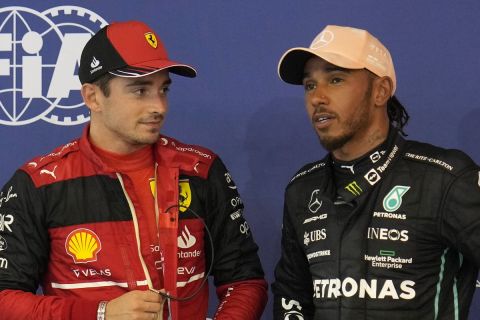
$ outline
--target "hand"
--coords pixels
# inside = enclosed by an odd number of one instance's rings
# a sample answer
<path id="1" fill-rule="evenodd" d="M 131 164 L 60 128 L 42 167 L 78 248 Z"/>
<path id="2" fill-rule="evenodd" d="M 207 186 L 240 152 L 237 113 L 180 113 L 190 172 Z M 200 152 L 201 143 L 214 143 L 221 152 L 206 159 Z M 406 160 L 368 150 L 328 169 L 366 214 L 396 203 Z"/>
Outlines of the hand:
<path id="1" fill-rule="evenodd" d="M 106 320 L 161 320 L 162 318 L 164 298 L 159 294 L 149 290 L 144 291 L 133 291 L 126 293 L 119 297 L 108 302 L 106 308 Z"/>

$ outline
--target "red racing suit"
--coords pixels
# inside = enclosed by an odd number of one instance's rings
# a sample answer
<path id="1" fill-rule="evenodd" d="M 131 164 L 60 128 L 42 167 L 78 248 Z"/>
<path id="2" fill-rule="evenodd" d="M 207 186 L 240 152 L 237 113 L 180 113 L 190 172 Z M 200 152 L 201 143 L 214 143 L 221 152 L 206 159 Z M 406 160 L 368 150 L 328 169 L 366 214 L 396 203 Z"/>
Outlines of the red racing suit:
<path id="1" fill-rule="evenodd" d="M 0 195 L 0 301 L 1 319 L 96 319 L 98 301 L 113 299 L 131 290 L 163 289 L 173 296 L 187 297 L 197 290 L 206 276 L 214 253 L 212 273 L 220 302 L 216 319 L 259 319 L 267 299 L 267 286 L 257 252 L 258 248 L 253 239 L 247 223 L 243 217 L 243 204 L 230 175 L 218 156 L 206 149 L 196 146 L 183 144 L 163 135 L 154 146 L 157 179 L 151 190 L 156 190 L 157 217 L 160 241 L 150 238 L 146 219 L 138 211 L 138 201 L 128 176 L 115 172 L 104 164 L 92 150 L 86 128 L 82 137 L 56 149 L 48 155 L 34 159 L 19 169 L 4 187 Z M 187 301 L 166 303 L 164 313 L 171 312 L 173 319 L 206 319 L 208 303 L 208 285 L 204 285 L 195 297 Z M 34 294 L 41 284 L 44 295 Z"/>

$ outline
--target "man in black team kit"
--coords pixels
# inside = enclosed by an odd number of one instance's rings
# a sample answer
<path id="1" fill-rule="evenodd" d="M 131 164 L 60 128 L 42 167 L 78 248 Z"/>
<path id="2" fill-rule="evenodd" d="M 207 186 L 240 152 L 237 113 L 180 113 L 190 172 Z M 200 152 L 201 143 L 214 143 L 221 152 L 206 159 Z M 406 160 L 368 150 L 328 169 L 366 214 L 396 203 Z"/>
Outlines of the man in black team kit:
<path id="1" fill-rule="evenodd" d="M 292 48 L 284 54 L 279 63 L 279 75 L 285 82 L 304 86 L 306 109 L 322 145 L 330 152 L 323 160 L 305 166 L 294 176 L 286 189 L 282 238 L 282 254 L 275 272 L 276 280 L 273 286 L 275 319 L 340 319 L 344 320 L 375 319 L 403 320 L 408 319 L 467 319 L 480 261 L 480 168 L 465 154 L 457 150 L 448 150 L 423 143 L 403 140 L 403 128 L 409 116 L 395 96 L 396 80 L 393 63 L 389 52 L 381 42 L 366 31 L 347 27 L 327 26 L 313 41 L 309 48 Z"/>

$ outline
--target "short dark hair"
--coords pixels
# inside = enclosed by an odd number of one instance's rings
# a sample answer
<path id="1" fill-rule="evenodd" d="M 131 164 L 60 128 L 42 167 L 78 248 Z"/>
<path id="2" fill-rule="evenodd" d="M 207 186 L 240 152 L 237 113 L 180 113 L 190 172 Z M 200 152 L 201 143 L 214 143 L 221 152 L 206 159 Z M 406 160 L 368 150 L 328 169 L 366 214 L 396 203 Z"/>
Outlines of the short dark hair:
<path id="1" fill-rule="evenodd" d="M 116 76 L 109 73 L 107 73 L 101 76 L 92 83 L 96 85 L 97 85 L 105 96 L 108 97 L 110 94 L 110 90 L 109 83 L 112 79 L 116 77 Z"/>
<path id="2" fill-rule="evenodd" d="M 407 136 L 403 129 L 409 120 L 409 116 L 404 106 L 400 102 L 396 96 L 392 96 L 387 102 L 387 111 L 390 122 L 392 126 L 398 129 L 403 136 Z"/>

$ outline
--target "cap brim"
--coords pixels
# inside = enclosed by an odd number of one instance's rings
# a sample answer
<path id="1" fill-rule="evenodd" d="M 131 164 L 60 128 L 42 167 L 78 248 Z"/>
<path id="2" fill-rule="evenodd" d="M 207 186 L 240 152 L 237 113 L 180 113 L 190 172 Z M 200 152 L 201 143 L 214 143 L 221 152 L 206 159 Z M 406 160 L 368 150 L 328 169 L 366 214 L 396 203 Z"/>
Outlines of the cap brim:
<path id="1" fill-rule="evenodd" d="M 302 84 L 304 76 L 304 68 L 307 61 L 313 56 L 319 57 L 332 64 L 343 68 L 352 69 L 361 69 L 365 67 L 345 57 L 332 52 L 321 51 L 321 52 L 307 48 L 297 47 L 299 48 L 293 48 L 285 52 L 281 58 L 278 65 L 278 73 L 280 78 L 287 83 L 299 85 Z"/>
<path id="2" fill-rule="evenodd" d="M 191 66 L 167 60 L 154 60 L 150 61 L 147 61 L 143 63 L 134 65 L 111 71 L 108 73 L 121 77 L 141 77 L 149 75 L 157 72 L 163 70 L 168 70 L 168 71 L 178 75 L 192 78 L 196 77 L 197 73 L 195 69 Z"/>

